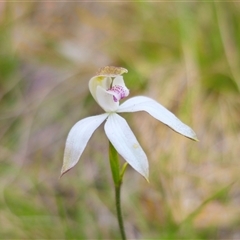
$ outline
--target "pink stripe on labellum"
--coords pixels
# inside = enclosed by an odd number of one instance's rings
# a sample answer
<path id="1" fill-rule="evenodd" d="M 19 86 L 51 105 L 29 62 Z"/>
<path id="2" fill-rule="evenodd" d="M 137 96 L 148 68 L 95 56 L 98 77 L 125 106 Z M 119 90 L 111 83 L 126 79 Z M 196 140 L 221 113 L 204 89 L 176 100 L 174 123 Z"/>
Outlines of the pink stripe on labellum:
<path id="1" fill-rule="evenodd" d="M 117 102 L 122 99 L 128 96 L 129 94 L 129 90 L 125 87 L 118 85 L 116 85 L 114 86 L 108 90 L 107 91 L 111 93 L 113 96 L 114 101 Z"/>

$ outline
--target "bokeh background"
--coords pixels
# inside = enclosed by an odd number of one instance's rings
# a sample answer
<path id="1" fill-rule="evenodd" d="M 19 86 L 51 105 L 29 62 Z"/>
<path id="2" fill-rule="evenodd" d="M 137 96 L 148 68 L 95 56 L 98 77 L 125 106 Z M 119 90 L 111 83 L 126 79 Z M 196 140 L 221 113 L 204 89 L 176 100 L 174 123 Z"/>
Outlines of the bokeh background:
<path id="1" fill-rule="evenodd" d="M 122 190 L 122 205 L 127 235 L 130 239 L 240 239 L 240 146 L 240 4 L 236 2 L 215 3 L 211 2 L 126 2 L 122 1 L 112 2 L 22 2 L 0 1 L 0 229 L 0 239 L 118 239 L 119 234 L 115 211 L 113 185 L 108 158 L 108 143 L 102 125 L 94 134 L 76 167 L 59 179 L 66 137 L 73 124 L 85 117 L 102 113 L 102 109 L 95 103 L 88 90 L 88 81 L 101 66 L 112 65 L 127 68 L 129 73 L 124 75 L 125 81 L 131 92 L 130 96 L 145 95 L 157 100 L 195 130 L 201 142 L 194 142 L 177 134 L 145 113 L 123 114 L 148 156 L 150 165 L 150 184 L 128 166 L 124 179 Z"/>

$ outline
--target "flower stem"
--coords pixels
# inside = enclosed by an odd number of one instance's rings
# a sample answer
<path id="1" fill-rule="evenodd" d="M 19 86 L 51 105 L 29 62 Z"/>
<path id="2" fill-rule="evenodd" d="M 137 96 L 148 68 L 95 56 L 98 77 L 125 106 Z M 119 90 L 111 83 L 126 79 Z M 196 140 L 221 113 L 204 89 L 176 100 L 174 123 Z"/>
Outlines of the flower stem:
<path id="1" fill-rule="evenodd" d="M 121 235 L 122 239 L 122 240 L 126 240 L 126 236 L 124 228 L 123 220 L 121 210 L 121 197 L 120 199 L 121 195 L 121 185 L 117 186 L 115 186 L 115 194 L 116 206 L 118 222 Z"/>
<path id="2" fill-rule="evenodd" d="M 124 226 L 121 209 L 121 188 L 122 180 L 127 164 L 124 164 L 124 165 L 120 172 L 120 169 L 118 155 L 117 151 L 116 150 L 110 142 L 109 143 L 109 157 L 112 174 L 114 183 L 115 191 L 115 200 L 117 213 L 117 217 L 120 231 L 122 240 L 126 240 L 126 236 L 124 228 Z"/>

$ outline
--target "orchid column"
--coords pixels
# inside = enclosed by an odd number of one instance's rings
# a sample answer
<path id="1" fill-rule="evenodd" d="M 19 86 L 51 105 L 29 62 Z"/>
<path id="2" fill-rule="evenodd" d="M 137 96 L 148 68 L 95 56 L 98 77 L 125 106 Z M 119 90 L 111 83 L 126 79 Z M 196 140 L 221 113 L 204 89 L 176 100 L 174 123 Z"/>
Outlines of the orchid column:
<path id="1" fill-rule="evenodd" d="M 182 122 L 173 114 L 157 102 L 150 98 L 141 96 L 130 98 L 120 105 L 119 101 L 123 99 L 129 95 L 129 91 L 125 85 L 122 74 L 128 72 L 125 68 L 108 66 L 103 68 L 99 69 L 96 76 L 92 77 L 89 82 L 89 89 L 92 95 L 95 100 L 105 112 L 100 115 L 88 117 L 79 121 L 73 126 L 68 135 L 65 148 L 63 165 L 61 175 L 73 168 L 79 160 L 85 148 L 87 143 L 95 130 L 106 120 L 104 127 L 105 132 L 110 142 L 109 150 L 109 154 L 112 173 L 115 186 L 116 199 L 116 203 L 118 218 L 122 239 L 126 239 L 123 226 L 120 204 L 120 189 L 124 172 L 128 163 L 133 168 L 147 180 L 148 180 L 149 171 L 148 160 L 146 155 L 129 126 L 124 118 L 117 113 L 128 112 L 146 111 L 152 116 L 166 125 L 178 133 L 193 140 L 198 140 L 193 130 Z M 126 160 L 126 164 L 120 169 L 117 152 Z"/>

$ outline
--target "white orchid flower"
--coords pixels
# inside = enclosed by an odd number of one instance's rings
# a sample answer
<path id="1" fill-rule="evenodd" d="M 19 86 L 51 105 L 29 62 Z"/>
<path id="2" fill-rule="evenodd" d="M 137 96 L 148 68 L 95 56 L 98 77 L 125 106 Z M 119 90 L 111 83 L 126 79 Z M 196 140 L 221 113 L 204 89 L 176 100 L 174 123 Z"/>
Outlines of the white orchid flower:
<path id="1" fill-rule="evenodd" d="M 129 91 L 125 85 L 123 78 L 121 75 L 128 72 L 126 69 L 122 68 L 108 66 L 99 70 L 96 76 L 90 79 L 89 84 L 89 89 L 93 97 L 105 112 L 100 115 L 88 117 L 79 121 L 73 126 L 68 135 L 65 148 L 63 166 L 61 172 L 62 175 L 75 166 L 79 160 L 86 146 L 94 131 L 106 120 L 105 127 L 104 125 L 105 132 L 109 140 L 117 151 L 127 162 L 131 166 L 144 177 L 148 179 L 149 170 L 147 157 L 132 131 L 126 121 L 117 113 L 130 112 L 145 111 L 155 118 L 171 128 L 175 131 L 185 136 L 194 140 L 198 140 L 193 130 L 182 122 L 173 114 L 161 105 L 152 99 L 147 97 L 141 96 L 134 97 L 127 100 L 123 104 L 119 105 L 119 101 L 129 95 Z"/>

